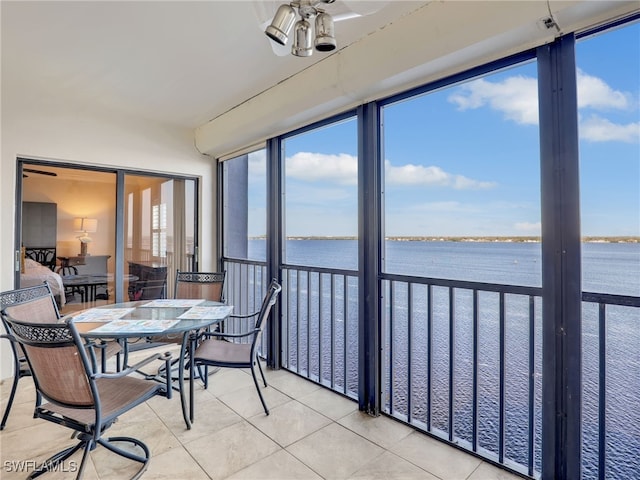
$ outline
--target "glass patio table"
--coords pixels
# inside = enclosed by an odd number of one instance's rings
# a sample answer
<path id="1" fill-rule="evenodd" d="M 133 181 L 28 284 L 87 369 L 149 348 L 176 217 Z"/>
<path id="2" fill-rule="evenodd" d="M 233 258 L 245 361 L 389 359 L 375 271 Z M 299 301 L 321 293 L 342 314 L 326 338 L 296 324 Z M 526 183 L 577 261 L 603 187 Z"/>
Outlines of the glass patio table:
<path id="1" fill-rule="evenodd" d="M 188 412 L 184 382 L 185 361 L 187 348 L 195 349 L 197 332 L 225 320 L 233 310 L 233 306 L 211 301 L 187 299 L 160 299 L 137 301 L 106 305 L 85 310 L 69 315 L 83 338 L 92 339 L 127 341 L 131 339 L 146 338 L 153 340 L 154 336 L 175 336 L 181 339 L 178 380 L 182 411 L 186 426 L 190 430 L 193 420 L 193 393 L 194 375 L 192 367 L 189 374 L 189 407 Z M 170 376 L 172 372 L 164 372 Z"/>

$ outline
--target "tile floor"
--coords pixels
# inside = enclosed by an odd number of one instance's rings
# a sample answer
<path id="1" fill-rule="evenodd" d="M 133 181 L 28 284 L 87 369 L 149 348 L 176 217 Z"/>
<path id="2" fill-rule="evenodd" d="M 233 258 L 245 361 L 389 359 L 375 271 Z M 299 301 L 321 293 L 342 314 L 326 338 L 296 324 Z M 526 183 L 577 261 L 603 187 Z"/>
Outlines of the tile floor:
<path id="1" fill-rule="evenodd" d="M 195 422 L 191 430 L 187 430 L 182 419 L 178 394 L 172 400 L 156 397 L 125 415 L 108 431 L 109 435 L 130 435 L 145 441 L 153 454 L 143 479 L 197 480 L 202 479 L 271 479 L 275 480 L 298 479 L 431 479 L 510 480 L 518 477 L 437 441 L 387 417 L 371 417 L 358 411 L 356 403 L 286 371 L 266 371 L 269 387 L 262 390 L 271 412 L 268 417 L 264 414 L 249 372 L 242 370 L 222 369 L 211 377 L 208 390 L 197 384 Z M 15 472 L 18 460 L 31 469 L 32 461 L 41 461 L 72 442 L 68 429 L 32 417 L 35 393 L 32 381 L 27 378 L 19 381 L 19 391 L 6 427 L 0 434 L 1 467 L 0 478 L 7 480 L 27 477 L 25 470 Z M 105 480 L 129 478 L 136 467 L 130 463 L 100 447 L 92 452 L 83 478 Z M 61 471 L 47 474 L 42 479 L 75 478 L 73 473 Z M 6 380 L 2 385 L 1 397 L 3 411 L 11 384 Z M 80 453 L 67 461 L 80 463 Z"/>

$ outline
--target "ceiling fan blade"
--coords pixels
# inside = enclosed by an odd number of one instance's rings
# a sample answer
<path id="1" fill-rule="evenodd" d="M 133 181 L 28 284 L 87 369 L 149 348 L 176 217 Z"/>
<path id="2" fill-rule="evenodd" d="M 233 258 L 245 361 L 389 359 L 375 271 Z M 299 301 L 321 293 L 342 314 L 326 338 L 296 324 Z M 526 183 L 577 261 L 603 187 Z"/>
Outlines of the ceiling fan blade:
<path id="1" fill-rule="evenodd" d="M 57 176 L 57 173 L 53 172 L 46 171 L 33 169 L 27 168 L 23 168 L 23 170 L 24 172 L 28 172 L 36 174 L 51 176 Z"/>

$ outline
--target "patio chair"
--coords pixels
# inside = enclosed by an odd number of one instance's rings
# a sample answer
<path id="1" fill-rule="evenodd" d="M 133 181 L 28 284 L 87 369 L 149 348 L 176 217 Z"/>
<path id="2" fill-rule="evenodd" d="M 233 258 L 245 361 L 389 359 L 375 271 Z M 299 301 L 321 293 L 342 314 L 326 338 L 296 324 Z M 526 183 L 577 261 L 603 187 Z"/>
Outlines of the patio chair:
<path id="1" fill-rule="evenodd" d="M 255 370 L 255 365 L 257 363 L 265 388 L 267 384 L 258 356 L 257 346 L 272 307 L 275 303 L 281 290 L 280 284 L 274 279 L 270 284 L 259 311 L 246 315 L 231 315 L 227 318 L 230 321 L 255 318 L 250 329 L 240 333 L 210 332 L 202 332 L 199 336 L 203 339 L 192 354 L 191 360 L 193 367 L 208 366 L 232 368 L 250 368 L 257 391 L 266 415 L 269 415 L 269 411 L 259 386 Z M 205 374 L 204 379 L 205 390 L 208 386 L 208 378 Z M 191 397 L 193 400 L 193 391 Z"/>
<path id="2" fill-rule="evenodd" d="M 0 312 L 5 330 L 7 334 L 11 333 L 5 321 L 5 314 L 21 320 L 26 321 L 36 318 L 41 322 L 58 323 L 61 318 L 55 298 L 49 286 L 46 282 L 40 285 L 0 293 Z M 101 370 L 106 370 L 106 363 L 109 358 L 117 355 L 117 369 L 120 370 L 120 355 L 122 348 L 118 341 L 104 341 L 96 345 L 100 350 Z M 14 361 L 18 360 L 16 367 L 19 363 L 22 367 L 15 372 L 20 372 L 28 368 L 21 355 L 15 347 L 12 343 Z M 11 392 L 14 393 L 18 381 L 14 374 L 14 385 Z M 29 376 L 29 373 L 19 373 L 18 379 L 22 376 Z M 13 400 L 13 394 L 9 399 Z"/>
<path id="3" fill-rule="evenodd" d="M 175 281 L 174 298 L 178 299 L 201 299 L 220 302 L 224 302 L 224 286 L 226 275 L 226 271 L 220 272 L 206 272 L 184 271 L 177 270 Z M 182 336 L 166 336 L 155 336 L 149 340 L 153 342 L 170 343 L 182 343 Z M 179 359 L 174 359 L 172 367 L 174 372 Z M 165 375 L 161 367 L 158 373 L 160 375 Z M 203 377 L 200 371 L 198 376 Z"/>
<path id="4" fill-rule="evenodd" d="M 203 299 L 213 301 L 224 302 L 224 285 L 226 276 L 226 272 L 202 272 L 182 271 L 178 270 L 176 274 L 174 298 L 195 299 Z"/>
<path id="5" fill-rule="evenodd" d="M 16 304 L 31 300 L 38 300 L 38 306 L 42 314 L 42 321 L 58 322 L 59 314 L 55 300 L 51 290 L 49 284 L 45 282 L 40 285 L 10 291 L 0 292 L 0 311 L 5 334 L 0 335 L 0 338 L 9 340 L 13 357 L 14 371 L 12 385 L 7 405 L 4 412 L 0 426 L 0 430 L 4 429 L 14 400 L 17 388 L 18 382 L 21 378 L 31 376 L 31 373 L 24 356 L 18 347 L 11 334 L 9 326 L 5 320 L 4 311 L 6 307 Z"/>
<path id="6" fill-rule="evenodd" d="M 74 437 L 78 439 L 78 443 L 55 454 L 38 466 L 28 478 L 34 478 L 48 471 L 56 471 L 61 464 L 79 450 L 83 450 L 82 460 L 77 468 L 77 479 L 81 478 L 90 451 L 101 445 L 114 453 L 141 464 L 133 478 L 138 479 L 146 469 L 150 458 L 149 448 L 139 439 L 123 436 L 103 438 L 104 432 L 115 423 L 118 417 L 156 395 L 162 395 L 171 398 L 171 388 L 167 385 L 129 375 L 144 365 L 156 360 L 163 360 L 167 365 L 171 358 L 170 353 L 156 354 L 118 373 L 100 373 L 95 371 L 91 357 L 95 354 L 91 344 L 83 341 L 71 319 L 63 323 L 37 323 L 20 321 L 6 314 L 6 320 L 16 341 L 21 345 L 30 368 L 39 397 L 34 412 L 34 416 L 74 430 Z M 118 443 L 127 444 L 123 449 Z"/>

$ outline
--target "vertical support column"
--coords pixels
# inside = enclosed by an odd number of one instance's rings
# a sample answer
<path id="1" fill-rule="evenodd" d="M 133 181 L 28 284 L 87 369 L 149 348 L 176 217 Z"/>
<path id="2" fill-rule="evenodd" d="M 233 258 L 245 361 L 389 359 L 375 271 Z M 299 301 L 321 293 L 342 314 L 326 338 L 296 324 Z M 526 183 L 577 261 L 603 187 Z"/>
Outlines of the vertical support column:
<path id="1" fill-rule="evenodd" d="M 380 346 L 382 335 L 380 311 L 380 284 L 378 278 L 381 265 L 381 219 L 382 215 L 381 200 L 381 173 L 379 119 L 378 106 L 374 101 L 358 108 L 358 168 L 359 254 L 359 351 L 358 360 L 359 384 L 358 389 L 359 409 L 373 415 L 379 415 L 381 407 L 380 391 L 381 387 L 381 357 Z"/>
<path id="2" fill-rule="evenodd" d="M 542 479 L 557 480 L 581 478 L 581 250 L 579 196 L 579 163 L 575 39 L 573 35 L 566 35 L 549 44 L 538 48 L 542 215 L 543 356 L 542 363 Z"/>
<path id="3" fill-rule="evenodd" d="M 220 236 L 218 240 L 222 240 L 222 231 L 225 236 L 224 249 L 220 256 L 236 258 L 247 258 L 248 254 L 248 167 L 248 153 L 234 158 L 231 162 L 219 162 L 219 172 L 217 186 L 219 193 L 218 214 L 221 221 L 219 227 Z M 225 224 L 223 219 L 232 219 L 236 219 Z M 230 181 L 232 182 L 232 186 L 224 185 Z"/>
<path id="4" fill-rule="evenodd" d="M 268 140 L 266 149 L 267 157 L 267 220 L 267 284 L 273 277 L 281 283 L 280 266 L 282 262 L 282 250 L 284 230 L 283 225 L 282 191 L 283 179 L 283 164 L 281 140 L 277 138 Z M 268 343 L 267 364 L 269 368 L 280 369 L 282 364 L 281 359 L 281 342 L 282 322 L 280 304 L 280 299 L 272 308 L 270 327 L 268 331 Z M 283 295 L 279 296 L 281 300 Z"/>
<path id="5" fill-rule="evenodd" d="M 122 170 L 118 170 L 116 174 L 116 187 L 115 238 L 115 268 L 114 272 L 115 284 L 115 302 L 129 301 L 128 295 L 125 299 L 124 285 L 122 279 L 124 278 L 125 246 L 125 242 L 124 238 L 125 232 L 125 217 L 124 213 L 125 209 L 125 174 Z"/>

